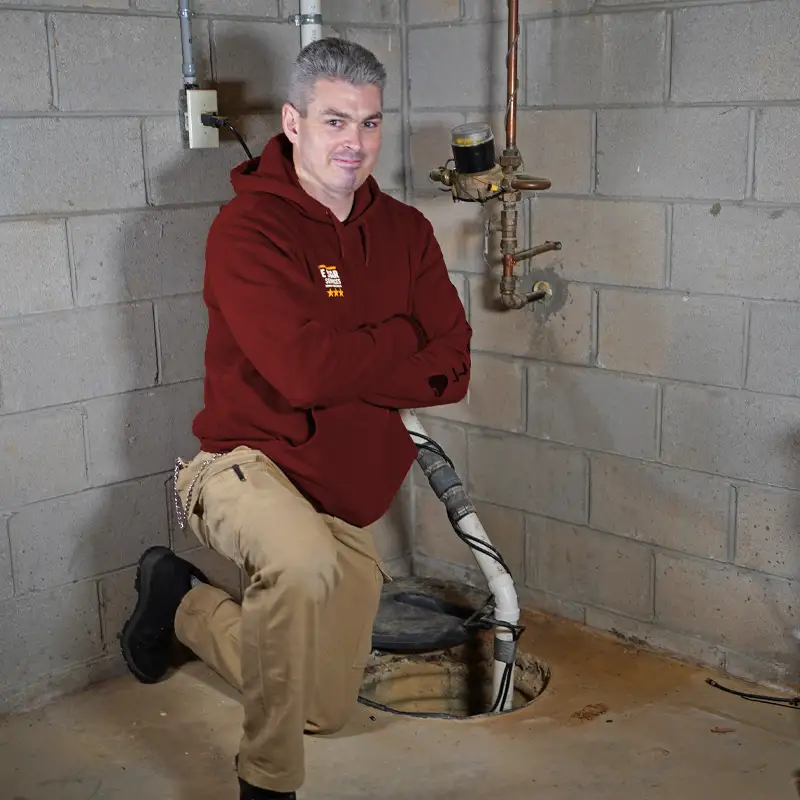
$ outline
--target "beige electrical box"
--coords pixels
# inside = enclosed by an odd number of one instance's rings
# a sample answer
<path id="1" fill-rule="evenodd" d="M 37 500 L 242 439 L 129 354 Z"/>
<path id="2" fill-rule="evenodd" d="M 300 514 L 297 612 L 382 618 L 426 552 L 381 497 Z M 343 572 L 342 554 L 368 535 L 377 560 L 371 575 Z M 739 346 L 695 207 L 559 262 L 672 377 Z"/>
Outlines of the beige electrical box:
<path id="1" fill-rule="evenodd" d="M 217 90 L 189 89 L 186 93 L 187 104 L 186 119 L 186 127 L 188 131 L 190 149 L 209 148 L 219 148 L 219 130 L 214 127 L 203 125 L 200 114 L 218 114 Z"/>

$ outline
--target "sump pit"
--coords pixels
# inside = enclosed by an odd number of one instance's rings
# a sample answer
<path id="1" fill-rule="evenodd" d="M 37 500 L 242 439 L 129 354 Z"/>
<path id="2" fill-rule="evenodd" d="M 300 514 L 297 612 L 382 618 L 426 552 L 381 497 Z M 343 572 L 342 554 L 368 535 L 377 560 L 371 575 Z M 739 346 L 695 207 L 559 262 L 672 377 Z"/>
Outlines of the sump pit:
<path id="1" fill-rule="evenodd" d="M 375 648 L 366 669 L 360 695 L 361 702 L 378 710 L 416 717 L 461 720 L 483 719 L 498 716 L 493 710 L 493 630 L 475 630 L 467 636 L 453 637 L 452 618 L 443 622 L 413 616 L 416 612 L 407 608 L 395 608 L 394 599 L 404 594 L 417 593 L 453 607 L 460 606 L 468 611 L 481 608 L 486 597 L 470 587 L 451 582 L 413 578 L 401 580 L 387 586 L 375 632 L 374 643 L 397 642 L 397 648 Z M 513 713 L 530 705 L 545 691 L 549 683 L 550 671 L 546 664 L 525 652 L 523 646 L 517 651 L 512 708 L 503 714 Z M 426 635 L 429 642 L 458 638 L 459 642 L 451 646 L 423 647 Z M 419 646 L 414 650 L 415 639 Z"/>

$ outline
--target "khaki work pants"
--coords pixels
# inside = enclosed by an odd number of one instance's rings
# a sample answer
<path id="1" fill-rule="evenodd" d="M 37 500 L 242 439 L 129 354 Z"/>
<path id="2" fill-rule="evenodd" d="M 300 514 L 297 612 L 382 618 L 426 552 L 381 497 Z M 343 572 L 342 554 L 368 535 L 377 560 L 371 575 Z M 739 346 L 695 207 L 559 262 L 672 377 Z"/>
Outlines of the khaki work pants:
<path id="1" fill-rule="evenodd" d="M 369 531 L 315 511 L 271 460 L 254 450 L 242 446 L 207 463 L 212 454 L 202 452 L 179 471 L 176 487 L 188 526 L 202 543 L 238 564 L 249 578 L 241 606 L 220 589 L 204 585 L 194 587 L 185 597 L 176 616 L 176 637 L 243 695 L 244 725 L 239 754 L 239 777 L 254 786 L 284 792 L 296 790 L 305 782 L 304 733 L 332 733 L 342 728 L 355 707 L 371 645 L 372 630 L 385 575 Z"/>

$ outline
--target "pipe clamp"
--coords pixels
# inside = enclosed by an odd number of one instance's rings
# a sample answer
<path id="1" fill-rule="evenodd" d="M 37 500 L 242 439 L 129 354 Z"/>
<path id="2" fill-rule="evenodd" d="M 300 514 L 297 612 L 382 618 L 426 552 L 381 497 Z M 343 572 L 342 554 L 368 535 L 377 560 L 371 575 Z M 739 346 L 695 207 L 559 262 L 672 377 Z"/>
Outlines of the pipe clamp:
<path id="1" fill-rule="evenodd" d="M 299 27 L 303 25 L 320 25 L 323 23 L 322 14 L 296 14 L 294 15 L 290 15 L 288 19 L 289 23 Z"/>

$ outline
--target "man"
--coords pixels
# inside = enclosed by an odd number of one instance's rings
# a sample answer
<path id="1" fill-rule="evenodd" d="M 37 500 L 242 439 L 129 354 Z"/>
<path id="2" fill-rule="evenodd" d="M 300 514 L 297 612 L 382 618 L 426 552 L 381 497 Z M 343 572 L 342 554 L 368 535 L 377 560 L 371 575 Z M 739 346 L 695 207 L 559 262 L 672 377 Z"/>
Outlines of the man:
<path id="1" fill-rule="evenodd" d="M 385 576 L 368 527 L 387 511 L 415 458 L 416 450 L 397 409 L 452 404 L 465 397 L 470 371 L 470 329 L 430 225 L 420 212 L 382 193 L 371 175 L 381 148 L 384 68 L 367 49 L 339 39 L 327 39 L 307 45 L 295 62 L 280 134 L 270 141 L 260 156 L 232 170 L 235 197 L 214 220 L 208 239 L 204 295 L 209 314 L 204 407 L 192 426 L 201 450 L 190 463 L 179 462 L 176 492 L 180 515 L 202 543 L 238 563 L 250 579 L 240 606 L 167 548 L 151 548 L 141 558 L 137 581 L 139 601 L 121 639 L 129 669 L 143 682 L 157 681 L 166 673 L 172 634 L 243 693 L 245 721 L 237 762 L 241 799 L 292 797 L 305 780 L 303 734 L 339 731 L 355 706 L 371 644 L 372 629 Z"/>

